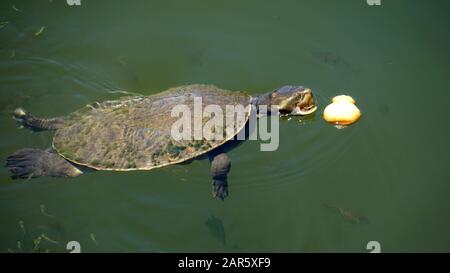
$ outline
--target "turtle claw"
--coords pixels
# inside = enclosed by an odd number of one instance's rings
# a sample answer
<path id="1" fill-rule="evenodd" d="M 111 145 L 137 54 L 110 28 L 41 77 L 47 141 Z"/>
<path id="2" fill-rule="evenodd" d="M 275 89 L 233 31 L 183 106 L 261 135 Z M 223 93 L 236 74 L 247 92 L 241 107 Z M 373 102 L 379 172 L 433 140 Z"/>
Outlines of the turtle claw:
<path id="1" fill-rule="evenodd" d="M 228 184 L 226 180 L 213 180 L 212 185 L 212 194 L 214 198 L 219 198 L 223 201 L 228 195 Z"/>

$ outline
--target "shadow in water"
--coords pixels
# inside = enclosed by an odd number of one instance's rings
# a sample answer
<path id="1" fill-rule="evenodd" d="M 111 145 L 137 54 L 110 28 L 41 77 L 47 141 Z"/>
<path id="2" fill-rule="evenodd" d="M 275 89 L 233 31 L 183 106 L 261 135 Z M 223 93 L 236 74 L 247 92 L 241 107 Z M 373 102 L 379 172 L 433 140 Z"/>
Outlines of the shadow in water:
<path id="1" fill-rule="evenodd" d="M 222 246 L 225 247 L 227 246 L 226 235 L 224 226 L 222 220 L 221 220 L 213 215 L 210 215 L 210 216 L 205 223 L 209 231 L 214 238 L 220 242 L 221 242 Z"/>
<path id="2" fill-rule="evenodd" d="M 334 205 L 329 203 L 324 203 L 323 206 L 327 209 L 334 213 L 339 215 L 342 219 L 348 222 L 355 224 L 370 224 L 369 219 L 365 216 L 361 215 L 349 210 L 345 209 L 338 205 Z"/>

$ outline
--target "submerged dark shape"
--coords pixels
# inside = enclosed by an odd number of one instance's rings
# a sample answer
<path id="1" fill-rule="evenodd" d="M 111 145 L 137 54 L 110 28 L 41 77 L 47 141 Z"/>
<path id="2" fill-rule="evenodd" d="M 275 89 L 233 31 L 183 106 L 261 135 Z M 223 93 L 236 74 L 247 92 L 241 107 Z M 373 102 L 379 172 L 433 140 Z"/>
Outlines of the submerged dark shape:
<path id="1" fill-rule="evenodd" d="M 224 247 L 228 246 L 227 245 L 226 240 L 226 235 L 224 226 L 222 220 L 221 220 L 213 215 L 210 215 L 210 216 L 205 223 L 205 224 L 212 235 L 215 238 L 221 242 Z"/>
<path id="2" fill-rule="evenodd" d="M 354 73 L 355 73 L 359 72 L 354 68 L 354 66 L 344 59 L 335 53 L 331 51 L 317 51 L 311 54 L 317 59 L 317 60 L 333 69 L 335 69 L 342 68 L 350 71 Z"/>
<path id="3" fill-rule="evenodd" d="M 334 53 L 330 51 L 317 51 L 319 52 L 314 52 L 313 55 L 322 62 L 333 67 L 340 65 L 348 66 L 348 63 L 344 60 Z"/>
<path id="4" fill-rule="evenodd" d="M 212 85 L 187 85 L 173 88 L 151 96 L 136 96 L 89 104 L 65 117 L 47 118 L 37 117 L 22 109 L 16 109 L 12 115 L 23 125 L 36 131 L 43 130 L 55 130 L 52 149 L 47 150 L 33 149 L 20 149 L 7 158 L 6 166 L 12 173 L 12 177 L 25 179 L 43 176 L 60 177 L 75 177 L 89 171 L 100 170 L 121 171 L 148 170 L 174 164 L 187 163 L 195 159 L 209 158 L 211 165 L 211 172 L 213 196 L 224 200 L 228 195 L 228 174 L 231 168 L 231 162 L 226 153 L 241 142 L 234 137 L 248 125 L 249 114 L 263 106 L 278 108 L 280 112 L 289 115 L 306 115 L 314 113 L 317 108 L 311 90 L 300 86 L 285 86 L 268 93 L 253 97 L 243 92 L 234 92 L 218 88 Z M 203 126 L 210 120 L 194 110 L 195 100 L 201 98 L 203 107 L 216 104 L 227 115 L 226 107 L 240 105 L 244 107 L 245 120 L 234 122 L 233 134 L 224 134 L 223 139 L 199 140 L 188 139 L 175 140 L 172 136 L 172 125 L 180 118 L 172 116 L 172 109 L 183 104 L 193 115 L 191 128 L 195 128 L 193 122 L 199 118 Z"/>
<path id="5" fill-rule="evenodd" d="M 353 212 L 345 209 L 340 206 L 330 205 L 332 204 L 325 203 L 324 206 L 329 209 L 333 210 L 334 212 L 339 214 L 343 219 L 349 222 L 356 224 L 369 224 L 369 219 L 365 216 L 360 215 Z"/>

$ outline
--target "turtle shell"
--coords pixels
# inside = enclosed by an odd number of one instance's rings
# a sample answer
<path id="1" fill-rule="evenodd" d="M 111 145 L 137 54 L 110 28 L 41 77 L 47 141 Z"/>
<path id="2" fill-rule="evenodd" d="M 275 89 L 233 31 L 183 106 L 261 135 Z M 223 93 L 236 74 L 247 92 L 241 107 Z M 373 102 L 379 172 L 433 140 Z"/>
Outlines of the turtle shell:
<path id="1" fill-rule="evenodd" d="M 64 158 L 77 164 L 100 170 L 114 170 L 118 171 L 145 170 L 183 162 L 199 156 L 221 145 L 235 136 L 245 125 L 248 120 L 251 109 L 251 97 L 243 92 L 223 90 L 211 85 L 190 85 L 172 88 L 164 92 L 149 96 L 127 97 L 122 99 L 90 104 L 68 116 L 64 125 L 56 131 L 53 141 L 53 147 Z M 223 119 L 223 127 L 211 126 L 212 133 L 222 135 L 213 139 L 202 136 L 194 138 L 197 127 L 194 127 L 194 120 L 201 120 L 203 127 L 214 115 L 207 115 L 199 110 L 199 97 L 202 101 L 200 105 L 202 111 L 209 105 L 214 105 L 222 111 L 223 115 L 218 117 Z M 171 110 L 180 105 L 190 110 L 191 138 L 176 140 L 171 133 L 174 123 L 180 120 L 181 115 L 173 115 Z M 243 105 L 245 118 L 236 118 L 235 112 L 227 111 L 228 106 Z M 198 108 L 194 111 L 194 100 Z M 182 125 L 180 132 L 185 128 Z"/>

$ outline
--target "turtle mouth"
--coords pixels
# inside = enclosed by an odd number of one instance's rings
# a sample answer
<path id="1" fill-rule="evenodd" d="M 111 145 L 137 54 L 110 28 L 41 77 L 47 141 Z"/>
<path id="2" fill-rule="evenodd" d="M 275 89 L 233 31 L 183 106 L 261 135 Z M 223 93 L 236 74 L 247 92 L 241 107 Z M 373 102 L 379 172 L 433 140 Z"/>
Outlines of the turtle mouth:
<path id="1" fill-rule="evenodd" d="M 308 115 L 313 113 L 317 110 L 317 106 L 316 105 L 312 105 L 300 106 L 298 104 L 298 106 L 294 108 L 294 110 L 290 113 L 293 115 Z"/>
<path id="2" fill-rule="evenodd" d="M 314 113 L 317 109 L 314 98 L 312 94 L 311 90 L 307 89 L 302 95 L 300 100 L 295 106 L 295 107 L 291 113 L 293 115 L 308 115 Z"/>

